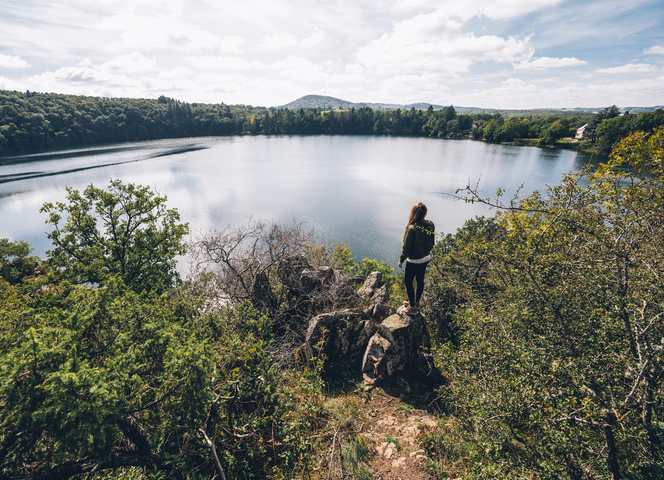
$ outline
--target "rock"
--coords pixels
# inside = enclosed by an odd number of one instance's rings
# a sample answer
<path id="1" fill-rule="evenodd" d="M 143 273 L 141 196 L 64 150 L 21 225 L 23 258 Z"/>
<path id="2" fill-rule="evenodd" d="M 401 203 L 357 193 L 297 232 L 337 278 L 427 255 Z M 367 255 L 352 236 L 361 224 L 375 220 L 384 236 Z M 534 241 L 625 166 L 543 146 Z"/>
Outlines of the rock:
<path id="1" fill-rule="evenodd" d="M 389 294 L 387 289 L 387 285 L 383 285 L 374 291 L 370 304 L 364 311 L 365 313 L 369 315 L 378 323 L 382 322 L 386 318 L 395 313 L 395 309 L 389 305 Z"/>
<path id="2" fill-rule="evenodd" d="M 330 287 L 330 292 L 335 300 L 334 304 L 336 309 L 342 306 L 348 308 L 358 308 L 361 303 L 361 299 L 356 290 L 355 287 L 356 280 L 340 272 L 335 271 L 334 283 Z"/>
<path id="3" fill-rule="evenodd" d="M 314 269 L 308 268 L 301 270 L 299 285 L 304 291 L 317 291 L 334 283 L 335 281 L 335 275 L 334 270 L 330 267 L 319 267 Z"/>
<path id="4" fill-rule="evenodd" d="M 279 276 L 284 284 L 293 294 L 298 295 L 304 294 L 305 292 L 302 287 L 301 277 L 304 270 L 311 268 L 305 257 L 299 255 L 284 259 L 279 266 Z"/>
<path id="5" fill-rule="evenodd" d="M 389 442 L 382 442 L 376 449 L 379 454 L 384 457 L 388 459 L 389 459 L 394 455 L 396 451 L 396 447 L 393 443 Z"/>
<path id="6" fill-rule="evenodd" d="M 389 293 L 387 287 L 384 283 L 383 285 L 375 289 L 373 295 L 371 298 L 372 305 L 373 304 L 389 303 Z"/>
<path id="7" fill-rule="evenodd" d="M 369 275 L 362 286 L 358 291 L 359 296 L 363 299 L 367 299 L 371 298 L 374 294 L 375 290 L 381 287 L 384 283 L 382 277 L 382 272 L 376 271 L 369 274 Z"/>
<path id="8" fill-rule="evenodd" d="M 398 458 L 392 462 L 392 467 L 395 468 L 401 468 L 405 467 L 407 459 L 406 457 L 400 457 Z"/>
<path id="9" fill-rule="evenodd" d="M 383 321 L 376 332 L 369 341 L 362 363 L 362 370 L 364 382 L 367 388 L 373 387 L 375 383 L 393 375 L 396 371 L 402 371 L 407 368 L 416 369 L 423 364 L 422 349 L 430 347 L 430 339 L 426 325 L 425 319 L 421 314 L 411 315 L 404 314 L 404 309 L 400 308 L 397 313 L 390 316 Z"/>
<path id="10" fill-rule="evenodd" d="M 378 323 L 396 312 L 389 304 L 389 294 L 387 286 L 383 281 L 381 272 L 375 271 L 370 274 L 362 286 L 357 292 L 360 298 L 364 300 L 370 300 L 369 304 L 364 310 L 365 313 L 373 318 Z"/>
<path id="11" fill-rule="evenodd" d="M 377 329 L 377 325 L 371 320 L 364 319 L 361 314 L 347 310 L 318 315 L 310 320 L 307 332 L 305 345 L 307 358 L 311 359 L 317 356 L 317 350 L 322 346 L 329 359 L 333 361 L 340 360 L 360 366 L 367 343 Z"/>
<path id="12" fill-rule="evenodd" d="M 279 270 L 281 280 L 290 292 L 292 298 L 297 298 L 305 310 L 312 311 L 326 309 L 358 308 L 360 304 L 360 298 L 355 289 L 354 285 L 355 279 L 341 273 L 328 266 L 312 267 L 303 256 L 293 256 L 281 262 Z"/>

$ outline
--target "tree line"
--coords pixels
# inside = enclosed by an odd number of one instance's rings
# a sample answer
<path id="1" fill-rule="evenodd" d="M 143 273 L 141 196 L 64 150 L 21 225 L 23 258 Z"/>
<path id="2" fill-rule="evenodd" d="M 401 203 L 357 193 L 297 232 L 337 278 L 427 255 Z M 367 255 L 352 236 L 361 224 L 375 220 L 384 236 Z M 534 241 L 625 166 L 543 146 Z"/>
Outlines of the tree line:
<path id="1" fill-rule="evenodd" d="M 349 134 L 370 135 L 419 136 L 437 138 L 470 138 L 492 142 L 523 142 L 539 145 L 555 145 L 563 138 L 574 137 L 580 127 L 587 125 L 582 142 L 574 145 L 607 155 L 618 140 L 635 131 L 651 132 L 653 128 L 664 125 L 664 110 L 620 115 L 616 106 L 608 107 L 593 115 L 563 114 L 555 115 L 506 117 L 498 113 L 458 114 L 452 105 L 436 111 L 431 107 L 426 110 L 376 110 L 366 107 L 339 110 L 266 108 L 240 105 L 186 103 L 162 96 L 155 100 L 118 98 L 114 99 L 28 92 L 0 91 L 0 155 L 39 149 L 79 146 L 106 143 L 197 136 L 248 135 L 309 135 L 314 134 L 345 135 Z"/>

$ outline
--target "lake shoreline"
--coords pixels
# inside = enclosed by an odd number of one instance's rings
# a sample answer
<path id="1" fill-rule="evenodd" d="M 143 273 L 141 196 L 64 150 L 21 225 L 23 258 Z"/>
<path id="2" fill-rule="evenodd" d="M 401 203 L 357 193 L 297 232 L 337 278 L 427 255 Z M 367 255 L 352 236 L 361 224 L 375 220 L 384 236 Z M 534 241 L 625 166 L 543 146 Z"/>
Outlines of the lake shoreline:
<path id="1" fill-rule="evenodd" d="M 168 208 L 176 208 L 195 231 L 245 224 L 250 218 L 282 224 L 303 222 L 325 240 L 348 245 L 354 258 L 386 259 L 389 266 L 396 267 L 401 247 L 400 241 L 410 207 L 419 201 L 426 203 L 439 234 L 453 233 L 468 220 L 478 215 L 493 215 L 486 206 L 455 201 L 449 194 L 481 179 L 482 195 L 491 196 L 500 188 L 510 195 L 526 184 L 520 193 L 525 194 L 559 182 L 562 174 L 581 170 L 588 162 L 590 155 L 561 149 L 546 149 L 472 141 L 468 139 L 435 139 L 424 137 L 349 135 L 257 135 L 252 136 L 194 137 L 98 145 L 76 149 L 68 148 L 21 156 L 0 166 L 0 176 L 16 181 L 0 182 L 0 238 L 29 241 L 40 257 L 50 246 L 46 234 L 45 218 L 38 212 L 45 202 L 64 201 L 68 186 L 80 191 L 91 184 L 103 189 L 111 178 L 146 186 L 167 197 Z"/>

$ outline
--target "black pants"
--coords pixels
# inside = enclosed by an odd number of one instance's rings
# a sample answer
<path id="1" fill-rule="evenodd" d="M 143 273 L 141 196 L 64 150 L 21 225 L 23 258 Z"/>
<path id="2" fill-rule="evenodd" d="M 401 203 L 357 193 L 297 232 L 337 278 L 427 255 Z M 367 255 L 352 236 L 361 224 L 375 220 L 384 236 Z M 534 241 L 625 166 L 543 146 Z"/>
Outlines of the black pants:
<path id="1" fill-rule="evenodd" d="M 405 274 L 404 272 L 405 280 L 405 285 L 410 305 L 413 307 L 420 302 L 424 287 L 424 278 L 428 262 L 417 264 L 406 261 Z M 413 284 L 416 281 L 416 291 Z"/>

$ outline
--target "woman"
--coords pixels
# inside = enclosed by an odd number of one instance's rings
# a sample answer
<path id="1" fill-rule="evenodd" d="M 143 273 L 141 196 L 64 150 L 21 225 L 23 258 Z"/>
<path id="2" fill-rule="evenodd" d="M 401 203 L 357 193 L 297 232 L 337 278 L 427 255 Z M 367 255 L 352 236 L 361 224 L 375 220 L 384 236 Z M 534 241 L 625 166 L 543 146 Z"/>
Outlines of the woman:
<path id="1" fill-rule="evenodd" d="M 414 314 L 418 312 L 419 304 L 424 288 L 424 277 L 427 266 L 430 260 L 430 253 L 435 241 L 435 226 L 430 220 L 426 220 L 427 208 L 423 203 L 419 202 L 412 207 L 402 241 L 403 247 L 398 265 L 400 269 L 406 261 L 405 274 L 405 285 L 408 296 L 408 305 L 404 311 L 408 314 Z M 414 281 L 417 285 L 415 290 Z"/>

